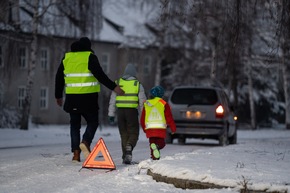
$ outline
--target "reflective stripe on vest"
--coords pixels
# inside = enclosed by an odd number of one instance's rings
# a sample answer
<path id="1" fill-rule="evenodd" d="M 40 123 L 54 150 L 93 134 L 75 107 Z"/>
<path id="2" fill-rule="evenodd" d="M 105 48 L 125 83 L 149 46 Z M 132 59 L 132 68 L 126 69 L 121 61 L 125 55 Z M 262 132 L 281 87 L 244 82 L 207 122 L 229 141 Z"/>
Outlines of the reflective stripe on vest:
<path id="1" fill-rule="evenodd" d="M 93 75 L 88 68 L 89 57 L 91 53 L 92 52 L 86 51 L 88 52 L 72 52 L 66 53 L 65 57 L 63 61 L 64 69 L 65 81 L 65 85 L 66 89 L 65 90 L 66 94 L 80 94 L 95 93 L 100 91 L 100 85 L 98 81 Z"/>
<path id="2" fill-rule="evenodd" d="M 121 108 L 137 108 L 138 106 L 138 102 L 139 84 L 140 84 L 138 80 L 125 80 L 121 78 L 117 82 L 118 85 L 124 90 L 125 94 L 121 96 L 117 96 L 116 99 L 116 107 Z"/>
<path id="3" fill-rule="evenodd" d="M 145 130 L 150 129 L 166 129 L 167 126 L 165 117 L 164 113 L 165 107 L 166 102 L 160 98 L 156 97 L 153 99 L 147 100 L 144 104 L 146 114 L 145 117 Z"/>

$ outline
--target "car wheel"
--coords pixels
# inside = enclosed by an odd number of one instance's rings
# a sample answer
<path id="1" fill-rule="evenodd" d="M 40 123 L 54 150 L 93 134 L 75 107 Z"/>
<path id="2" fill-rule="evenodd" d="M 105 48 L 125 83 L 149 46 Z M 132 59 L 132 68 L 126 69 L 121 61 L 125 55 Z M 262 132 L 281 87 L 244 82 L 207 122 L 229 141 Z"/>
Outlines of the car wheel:
<path id="1" fill-rule="evenodd" d="M 229 143 L 228 138 L 228 131 L 226 128 L 223 134 L 219 136 L 219 144 L 220 146 L 224 146 L 228 145 L 228 141 Z"/>
<path id="2" fill-rule="evenodd" d="M 235 130 L 234 135 L 231 137 L 229 137 L 229 144 L 236 144 L 237 142 L 237 130 Z"/>
<path id="3" fill-rule="evenodd" d="M 172 144 L 173 142 L 173 138 L 171 133 L 167 132 L 166 133 L 166 139 L 165 140 L 166 144 Z"/>

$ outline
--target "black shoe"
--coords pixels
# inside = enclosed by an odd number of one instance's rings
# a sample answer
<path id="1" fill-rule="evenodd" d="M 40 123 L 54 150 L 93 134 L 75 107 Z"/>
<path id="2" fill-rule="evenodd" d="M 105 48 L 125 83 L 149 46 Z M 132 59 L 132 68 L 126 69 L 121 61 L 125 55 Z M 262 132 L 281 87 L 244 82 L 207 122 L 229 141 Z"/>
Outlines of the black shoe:
<path id="1" fill-rule="evenodd" d="M 126 148 L 126 152 L 124 160 L 123 158 L 123 163 L 126 164 L 131 164 L 132 160 L 132 146 L 129 144 L 127 144 Z"/>

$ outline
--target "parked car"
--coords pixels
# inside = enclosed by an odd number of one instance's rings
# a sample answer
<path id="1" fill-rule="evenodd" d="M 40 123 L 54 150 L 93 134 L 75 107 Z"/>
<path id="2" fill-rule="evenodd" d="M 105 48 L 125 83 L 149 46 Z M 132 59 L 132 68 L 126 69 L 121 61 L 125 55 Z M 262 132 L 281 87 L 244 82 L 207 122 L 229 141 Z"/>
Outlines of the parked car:
<path id="1" fill-rule="evenodd" d="M 227 95 L 221 87 L 211 86 L 181 86 L 174 88 L 169 97 L 168 101 L 171 107 L 172 113 L 177 127 L 176 131 L 172 136 L 169 129 L 167 131 L 166 142 L 171 144 L 176 137 L 179 143 L 184 144 L 188 138 L 215 139 L 219 141 L 219 145 L 224 146 L 230 144 L 237 144 L 237 118 L 234 113 L 232 108 L 230 107 L 230 103 Z"/>

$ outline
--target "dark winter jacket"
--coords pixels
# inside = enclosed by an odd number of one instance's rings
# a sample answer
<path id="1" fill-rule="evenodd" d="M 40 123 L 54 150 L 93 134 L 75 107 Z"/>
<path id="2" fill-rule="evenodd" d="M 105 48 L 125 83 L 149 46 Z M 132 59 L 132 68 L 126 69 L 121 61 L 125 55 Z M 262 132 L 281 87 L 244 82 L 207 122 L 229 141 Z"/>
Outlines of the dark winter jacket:
<path id="1" fill-rule="evenodd" d="M 98 93 L 82 94 L 66 94 L 64 106 L 64 110 L 69 113 L 74 112 L 93 112 L 99 110 L 98 101 Z M 89 57 L 88 68 L 98 81 L 108 88 L 108 89 L 113 90 L 117 85 L 111 80 L 108 77 L 103 71 L 101 67 L 98 59 L 96 55 L 92 53 Z M 55 79 L 55 99 L 63 98 L 63 94 L 65 85 L 64 76 L 64 66 L 62 61 L 57 71 Z M 92 51 L 89 44 L 85 43 L 80 41 L 74 42 L 71 46 L 71 52 L 86 51 Z"/>

